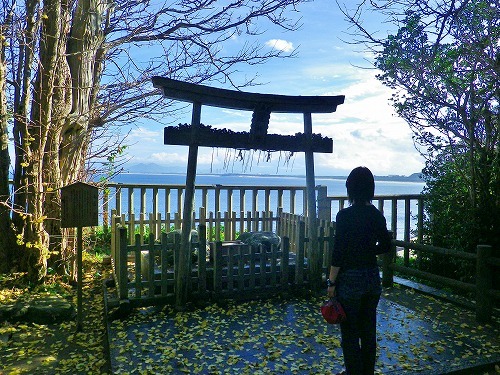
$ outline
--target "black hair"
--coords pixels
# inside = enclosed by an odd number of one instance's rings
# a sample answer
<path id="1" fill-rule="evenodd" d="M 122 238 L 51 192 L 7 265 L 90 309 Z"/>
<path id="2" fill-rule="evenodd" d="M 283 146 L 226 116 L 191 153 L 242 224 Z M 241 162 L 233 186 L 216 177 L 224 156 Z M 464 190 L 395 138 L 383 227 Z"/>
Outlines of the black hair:
<path id="1" fill-rule="evenodd" d="M 348 177 L 346 181 L 346 185 L 349 202 L 353 205 L 353 203 L 360 204 L 371 202 L 374 196 L 375 183 L 374 182 L 374 177 L 371 171 L 366 167 L 361 166 L 352 170 Z"/>

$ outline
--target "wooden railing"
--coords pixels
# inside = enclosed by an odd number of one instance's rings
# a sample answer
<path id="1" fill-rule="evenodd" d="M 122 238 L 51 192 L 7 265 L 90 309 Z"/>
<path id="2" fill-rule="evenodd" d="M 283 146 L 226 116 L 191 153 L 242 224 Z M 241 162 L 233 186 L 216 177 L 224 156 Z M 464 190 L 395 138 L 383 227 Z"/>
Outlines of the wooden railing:
<path id="1" fill-rule="evenodd" d="M 277 211 L 279 207 L 290 213 L 303 213 L 307 204 L 304 186 L 255 186 L 217 185 L 197 185 L 195 195 L 195 207 L 204 207 L 207 212 L 263 212 Z M 185 191 L 185 185 L 159 185 L 155 184 L 145 185 L 109 183 L 104 191 L 103 198 L 103 225 L 109 225 L 108 215 L 114 210 L 120 216 L 123 212 L 129 216 L 133 214 L 137 216 L 141 213 L 152 213 L 155 217 L 160 212 L 164 218 L 174 219 L 174 212 L 182 219 L 183 209 L 183 199 Z"/>
<path id="2" fill-rule="evenodd" d="M 277 214 L 279 209 L 288 213 L 301 215 L 307 212 L 306 186 L 257 186 L 221 185 L 198 185 L 195 191 L 195 205 L 197 212 L 202 206 L 207 212 L 213 212 L 213 222 L 221 222 L 223 217 L 222 212 L 228 212 L 230 222 L 234 222 L 235 214 L 242 216 L 241 212 L 250 213 L 254 216 L 256 212 L 273 212 Z M 184 185 L 144 185 L 109 183 L 104 191 L 103 198 L 103 208 L 102 223 L 106 228 L 109 224 L 109 216 L 113 209 L 118 215 L 125 214 L 129 217 L 134 217 L 138 220 L 149 220 L 151 213 L 156 219 L 160 213 L 165 225 L 179 225 L 182 217 L 184 190 Z M 412 194 L 410 195 L 381 195 L 375 196 L 373 202 L 385 214 L 389 229 L 395 233 L 398 240 L 422 242 L 423 234 L 424 200 L 422 195 Z M 334 221 L 336 213 L 348 204 L 347 196 L 328 196 L 327 186 L 317 186 L 317 211 L 319 220 Z M 143 219 L 139 217 L 143 213 L 147 216 Z"/>
<path id="3" fill-rule="evenodd" d="M 382 255 L 382 284 L 386 287 L 392 287 L 394 272 L 397 272 L 403 275 L 412 276 L 427 280 L 462 291 L 475 293 L 475 305 L 476 321 L 483 323 L 491 322 L 493 307 L 493 299 L 500 299 L 500 291 L 493 288 L 493 275 L 497 273 L 500 266 L 500 258 L 493 257 L 492 247 L 488 245 L 478 245 L 475 253 L 449 249 L 398 240 L 392 240 L 393 251 Z M 395 263 L 396 247 L 403 247 L 415 250 L 421 253 L 439 254 L 471 261 L 476 263 L 475 284 L 469 283 L 423 271 L 404 265 L 399 265 Z"/>
<path id="4" fill-rule="evenodd" d="M 373 204 L 383 213 L 387 220 L 388 229 L 396 234 L 396 238 L 408 242 L 411 240 L 413 242 L 422 243 L 423 235 L 424 201 L 423 195 L 417 194 L 403 194 L 401 195 L 376 195 L 373 200 Z M 322 219 L 334 221 L 337 212 L 349 205 L 347 196 L 328 196 L 326 186 L 317 186 L 318 204 L 318 217 Z M 402 227 L 398 226 L 402 223 Z"/>

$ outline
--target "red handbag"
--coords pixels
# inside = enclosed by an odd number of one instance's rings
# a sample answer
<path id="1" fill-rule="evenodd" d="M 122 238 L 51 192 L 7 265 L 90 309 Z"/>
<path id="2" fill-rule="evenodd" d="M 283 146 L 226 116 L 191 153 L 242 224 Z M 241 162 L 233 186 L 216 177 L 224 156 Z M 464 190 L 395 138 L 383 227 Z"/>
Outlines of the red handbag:
<path id="1" fill-rule="evenodd" d="M 333 297 L 323 303 L 320 308 L 322 315 L 326 322 L 330 324 L 339 324 L 345 321 L 346 317 L 345 311 L 339 301 L 334 297 Z"/>

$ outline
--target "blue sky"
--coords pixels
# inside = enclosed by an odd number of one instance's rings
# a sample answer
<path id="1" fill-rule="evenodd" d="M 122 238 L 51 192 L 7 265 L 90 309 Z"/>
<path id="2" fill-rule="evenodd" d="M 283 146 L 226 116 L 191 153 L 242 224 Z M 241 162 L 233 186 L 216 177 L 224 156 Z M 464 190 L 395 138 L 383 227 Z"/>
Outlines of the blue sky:
<path id="1" fill-rule="evenodd" d="M 333 138 L 334 150 L 332 154 L 315 154 L 315 171 L 317 175 L 332 175 L 347 174 L 354 166 L 365 165 L 377 175 L 407 175 L 421 171 L 425 161 L 414 148 L 408 125 L 396 116 L 388 101 L 391 91 L 376 80 L 376 70 L 369 69 L 368 55 L 362 51 L 362 46 L 348 44 L 342 41 L 348 39 L 348 26 L 334 1 L 329 0 L 317 0 L 298 6 L 302 26 L 299 31 L 289 32 L 267 25 L 261 27 L 268 30 L 258 38 L 259 42 L 267 48 L 297 49 L 297 58 L 275 60 L 262 65 L 241 68 L 240 77 L 258 75 L 263 85 L 250 88 L 246 91 L 287 95 L 345 95 L 345 101 L 333 114 L 313 114 L 313 132 Z M 251 163 L 234 162 L 235 151 L 231 150 L 206 148 L 199 148 L 198 173 L 205 173 L 300 174 L 305 174 L 303 153 L 297 153 L 287 165 L 282 162 L 285 155 L 273 154 L 271 163 L 263 161 L 264 156 L 256 152 L 246 156 Z M 162 172 L 182 172 L 186 170 L 188 147 L 163 145 L 163 127 L 157 124 L 141 123 L 133 126 L 130 133 L 128 155 L 131 159 L 127 165 L 153 162 L 165 168 Z M 249 131 L 251 113 L 226 110 L 218 108 L 202 107 L 202 123 L 218 127 L 226 127 L 236 131 Z M 303 115 L 272 114 L 268 132 L 288 135 L 303 131 Z M 386 25 L 374 19 L 372 15 L 366 15 L 369 29 L 382 31 Z M 238 47 L 244 40 L 242 36 L 223 47 L 229 49 Z M 189 108 L 177 122 L 189 123 L 191 114 Z"/>

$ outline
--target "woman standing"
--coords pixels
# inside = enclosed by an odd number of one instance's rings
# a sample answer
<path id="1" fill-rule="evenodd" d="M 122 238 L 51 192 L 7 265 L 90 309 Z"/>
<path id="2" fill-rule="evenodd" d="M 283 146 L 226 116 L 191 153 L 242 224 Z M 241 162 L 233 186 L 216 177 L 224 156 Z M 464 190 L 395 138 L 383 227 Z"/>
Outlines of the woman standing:
<path id="1" fill-rule="evenodd" d="M 337 296 L 345 311 L 347 319 L 341 325 L 342 347 L 347 375 L 373 375 L 376 359 L 376 310 L 381 294 L 381 285 L 376 255 L 389 252 L 391 239 L 386 226 L 386 220 L 380 211 L 371 204 L 374 194 L 375 183 L 373 175 L 367 167 L 359 167 L 352 170 L 347 179 L 346 185 L 350 206 L 338 212 L 336 219 L 336 234 L 331 266 L 329 275 L 327 292 L 330 297 Z"/>

